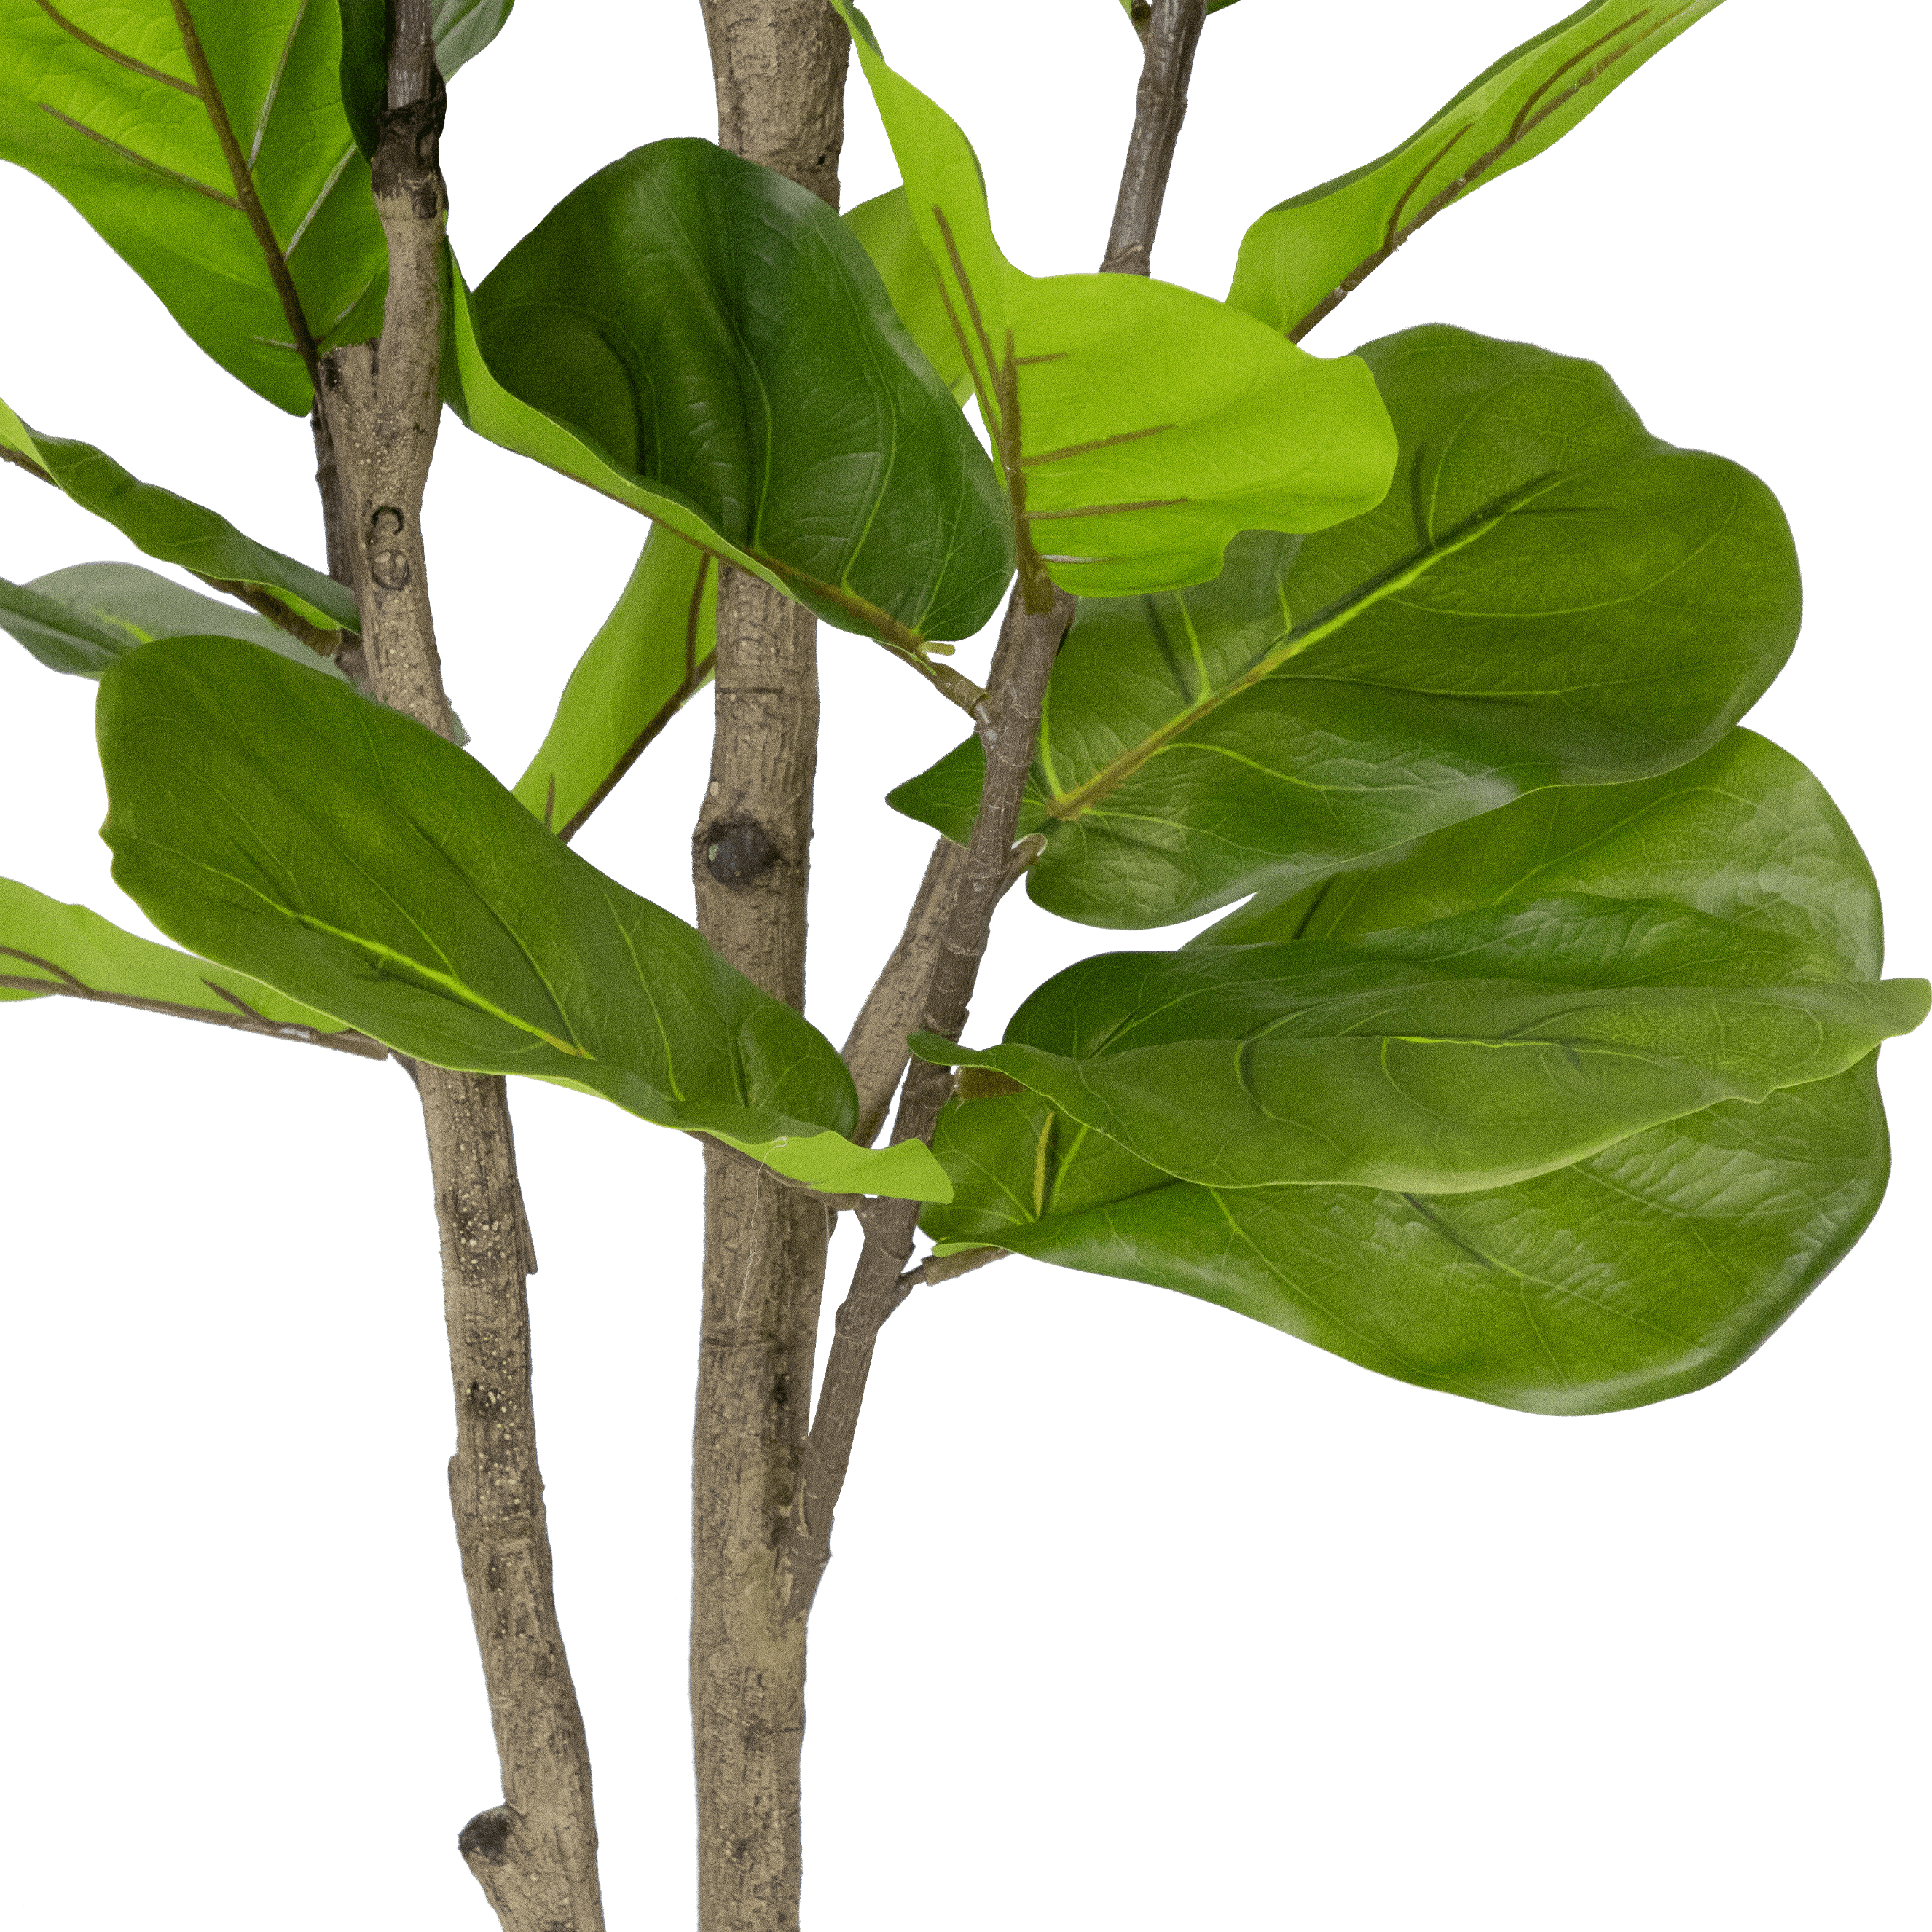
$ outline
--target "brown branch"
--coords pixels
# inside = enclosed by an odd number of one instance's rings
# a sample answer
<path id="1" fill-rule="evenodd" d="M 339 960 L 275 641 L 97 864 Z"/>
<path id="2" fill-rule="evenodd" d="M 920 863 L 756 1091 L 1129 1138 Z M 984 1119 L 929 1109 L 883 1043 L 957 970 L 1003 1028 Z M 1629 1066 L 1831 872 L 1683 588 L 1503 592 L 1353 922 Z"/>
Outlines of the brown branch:
<path id="1" fill-rule="evenodd" d="M 1137 93 L 1136 114 L 1102 272 L 1150 274 L 1153 244 L 1180 131 L 1185 116 L 1191 70 L 1205 16 L 1205 0 L 1155 0 L 1143 32 L 1144 64 Z"/>
<path id="2" fill-rule="evenodd" d="M 1055 591 L 1046 610 L 1028 610 L 1020 585 L 1011 596 L 991 680 L 989 701 L 980 733 L 987 762 L 980 807 L 940 936 L 921 1018 L 926 1030 L 956 1041 L 963 1030 L 995 908 L 1031 854 L 1016 852 L 1016 832 L 1027 777 L 1031 766 L 1047 679 L 1075 605 L 1070 596 Z M 838 1313 L 820 1394 L 778 1551 L 782 1613 L 790 1622 L 806 1618 L 830 1558 L 833 1514 L 844 1482 L 878 1333 L 915 1285 L 906 1270 L 916 1232 L 918 1203 L 872 1200 L 858 1212 L 866 1240 L 849 1292 Z M 919 1062 L 904 1082 L 892 1138 L 928 1141 L 953 1084 L 951 1070 Z"/>
<path id="3" fill-rule="evenodd" d="M 976 722 L 986 754 L 986 775 L 971 842 L 964 851 L 943 838 L 936 848 L 900 940 L 862 1010 L 844 1052 L 860 1093 L 860 1132 L 868 1144 L 908 1060 L 908 1015 L 922 1012 L 926 1029 L 956 1041 L 962 1028 L 994 908 L 1045 847 L 1038 836 L 1015 844 L 1019 808 L 1035 749 L 1046 681 L 1074 608 L 1074 599 L 1054 588 L 1028 536 L 1017 374 L 1022 359 L 1009 333 L 1004 360 L 996 362 L 949 227 L 935 208 L 953 268 L 994 377 L 993 435 L 1012 503 L 1021 568 Z M 836 1330 L 780 1552 L 782 1600 L 787 1619 L 805 1619 L 830 1558 L 832 1522 L 848 1468 L 878 1333 L 916 1285 L 967 1270 L 932 1262 L 907 1270 L 920 1211 L 916 1204 L 877 1200 L 859 1211 L 866 1240 Z M 1135 122 L 1102 272 L 1146 273 L 1186 103 L 1186 86 L 1205 12 L 1205 0 L 1156 0 L 1150 18 L 1135 17 L 1147 47 Z M 920 1064 L 906 1076 L 893 1138 L 928 1139 L 952 1084 L 950 1070 Z"/>

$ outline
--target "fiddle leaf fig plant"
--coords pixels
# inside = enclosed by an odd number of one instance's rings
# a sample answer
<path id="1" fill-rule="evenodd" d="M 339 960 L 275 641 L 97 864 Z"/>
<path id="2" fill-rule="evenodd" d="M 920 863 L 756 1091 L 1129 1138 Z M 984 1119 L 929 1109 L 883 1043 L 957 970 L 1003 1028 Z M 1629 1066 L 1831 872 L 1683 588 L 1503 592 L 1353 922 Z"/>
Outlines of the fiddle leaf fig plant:
<path id="1" fill-rule="evenodd" d="M 314 430 L 325 568 L 0 407 L 10 488 L 60 490 L 162 568 L 56 557 L 0 589 L 0 626 L 48 670 L 92 680 L 114 881 L 175 947 L 0 880 L 0 1000 L 106 1002 L 400 1064 L 421 1100 L 434 1187 L 458 1431 L 450 1495 L 504 1781 L 456 1843 L 506 1932 L 603 1932 L 590 1756 L 552 1588 L 524 1285 L 536 1262 L 516 1169 L 506 1076 L 576 1089 L 703 1148 L 707 1244 L 694 1468 L 692 1690 L 704 1932 L 791 1932 L 799 1922 L 806 1641 L 880 1328 L 910 1295 L 1015 1254 L 1160 1286 L 1232 1311 L 1227 1348 L 1282 1348 L 1258 1323 L 1402 1382 L 1542 1415 L 1630 1409 L 1694 1390 L 1738 1367 L 1844 1256 L 1879 1207 L 1889 1162 L 1876 1054 L 1926 1017 L 1926 982 L 1883 976 L 1878 891 L 1850 826 L 1798 759 L 1742 724 L 1799 639 L 1798 558 L 1772 485 L 1732 460 L 1666 442 L 1595 361 L 1432 320 L 1326 356 L 1299 343 L 1424 223 L 1550 147 L 1718 3 L 1582 8 L 1491 64 L 1391 153 L 1259 214 L 1240 244 L 1226 300 L 1151 277 L 1150 260 L 1196 57 L 1229 0 L 1122 0 L 1144 56 L 1113 228 L 1034 275 L 1002 250 L 980 159 L 959 122 L 904 74 L 850 0 L 754 9 L 703 0 L 721 105 L 718 142 L 636 128 L 472 286 L 446 239 L 445 81 L 504 33 L 546 31 L 505 0 L 0 0 L 0 152 L 61 193 L 223 370 Z M 574 668 L 521 660 L 544 739 L 514 788 L 466 750 L 443 682 L 471 640 L 436 630 L 421 506 L 444 406 L 478 436 L 637 514 L 636 566 Z M 918 898 L 842 1049 L 802 1010 L 820 622 L 902 710 L 952 706 L 965 740 L 921 772 L 890 733 L 854 783 L 939 835 Z M 569 844 L 682 709 L 716 680 L 716 747 L 690 840 L 695 921 L 646 899 Z M 1001 898 L 1022 880 L 1036 905 L 1096 936 L 981 1044 L 969 1010 Z M 837 168 L 848 52 L 884 124 L 901 184 L 840 217 Z M 814 1359 L 827 1240 L 845 1214 L 863 1243 L 823 1365 Z M 983 684 L 946 661 L 998 620 Z M 1220 914 L 1184 944 L 1105 942 Z"/>

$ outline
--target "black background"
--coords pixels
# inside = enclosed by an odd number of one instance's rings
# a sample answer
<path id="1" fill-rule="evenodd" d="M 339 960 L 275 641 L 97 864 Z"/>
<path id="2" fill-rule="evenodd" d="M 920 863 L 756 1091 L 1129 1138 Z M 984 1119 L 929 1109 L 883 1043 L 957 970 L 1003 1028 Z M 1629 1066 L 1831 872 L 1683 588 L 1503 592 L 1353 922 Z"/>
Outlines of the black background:
<path id="1" fill-rule="evenodd" d="M 1826 1739 L 1882 1684 L 1884 1647 L 1846 1646 L 1844 1618 L 1884 1620 L 1889 1545 L 1868 1511 L 1904 1389 L 1901 1225 L 1911 1217 L 1911 1137 L 1902 1133 L 1894 1199 L 1851 1257 L 1759 1357 L 1700 1395 L 1568 1423 L 1516 1416 L 1383 1380 L 1184 1296 L 1013 1262 L 913 1298 L 884 1338 L 812 1637 L 805 1857 L 812 1923 L 1234 1922 L 1234 1894 L 1326 1848 L 1360 1883 L 1402 1885 L 1440 1856 L 1432 1835 L 1492 1796 L 1484 1888 L 1517 1831 L 1598 1870 L 1598 1896 L 1639 1882 L 1610 1772 L 1625 1750 L 1643 1752 L 1645 1807 L 1808 1791 L 1785 1727 L 1822 1724 Z M 232 1834 L 226 1888 L 200 1892 L 205 1924 L 490 1924 L 453 1849 L 463 1821 L 496 1798 L 496 1771 L 443 1491 L 453 1436 L 422 1130 L 406 1078 L 394 1068 L 101 1006 L 39 1002 L 8 1012 L 16 1378 L 45 1404 L 25 1490 L 26 1545 L 40 1552 L 37 1684 L 29 1729 L 51 1789 L 42 1856 L 70 1875 L 173 1808 L 217 1801 Z M 1652 429 L 1770 481 L 1804 558 L 1808 622 L 1776 689 L 1750 718 L 1819 772 L 1864 839 L 1892 906 L 1892 970 L 1926 966 L 1908 919 L 1917 843 L 1893 784 L 1909 770 L 1919 709 L 1898 700 L 1918 654 L 1886 604 L 1873 479 L 1894 420 L 1880 400 L 1868 259 L 1839 224 L 1820 157 L 1855 134 L 1853 109 L 1816 46 L 1728 7 L 1672 46 L 1550 154 L 1445 214 L 1310 338 L 1324 356 L 1418 321 L 1450 321 L 1606 362 Z M 571 1667 L 586 1705 L 612 1926 L 682 1922 L 692 1859 L 683 1654 L 700 1158 L 689 1142 L 574 1094 L 520 1082 L 513 1093 L 529 1216 L 543 1470 Z M 196 350 L 52 193 L 20 173 L 0 181 L 16 266 L 5 394 L 27 421 L 231 514 L 253 536 L 321 562 L 308 428 L 242 391 Z M 1544 6 L 1316 11 L 1251 1 L 1210 22 L 1154 270 L 1222 295 L 1244 226 L 1283 195 L 1368 160 L 1555 15 Z M 473 733 L 473 754 L 512 783 L 542 738 L 555 693 L 616 596 L 642 536 L 627 512 L 445 424 L 424 517 L 449 694 Z M 994 219 L 1020 266 L 1064 272 L 1100 259 L 1138 74 L 1138 47 L 1108 0 L 1032 7 L 986 40 L 972 11 L 878 1 L 872 20 L 910 76 L 961 118 L 986 161 Z M 452 88 L 450 233 L 472 283 L 593 167 L 660 135 L 714 135 L 708 61 L 697 7 L 652 8 L 650 46 L 598 46 L 527 8 Z M 841 1040 L 901 919 L 928 836 L 878 803 L 959 736 L 957 716 L 871 644 L 823 633 L 825 732 L 814 855 L 810 1011 Z M 148 929 L 108 879 L 88 685 L 0 656 L 10 751 L 7 872 Z M 688 918 L 688 837 L 704 784 L 710 695 L 673 724 L 575 848 Z M 1014 895 L 998 925 L 968 1038 L 993 1040 L 1020 996 L 1106 937 L 1062 925 Z M 0 473 L 0 571 L 134 555 L 108 528 L 18 472 Z M 897 179 L 854 67 L 844 160 L 846 205 Z M 362 1831 L 381 1846 L 367 1892 L 334 1864 Z M 1896 1112 L 1919 1041 L 1888 1047 Z M 990 640 L 962 646 L 959 667 L 982 675 Z M 849 1216 L 827 1310 L 855 1251 Z"/>

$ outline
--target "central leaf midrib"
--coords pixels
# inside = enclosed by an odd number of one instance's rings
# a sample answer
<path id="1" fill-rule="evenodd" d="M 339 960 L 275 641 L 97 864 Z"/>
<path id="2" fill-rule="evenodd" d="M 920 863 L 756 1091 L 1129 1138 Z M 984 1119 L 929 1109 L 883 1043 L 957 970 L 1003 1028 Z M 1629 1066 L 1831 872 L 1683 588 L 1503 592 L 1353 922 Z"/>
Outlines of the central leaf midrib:
<path id="1" fill-rule="evenodd" d="M 1342 629 L 1364 611 L 1414 583 L 1446 558 L 1482 539 L 1530 502 L 1574 478 L 1566 472 L 1526 486 L 1464 525 L 1461 530 L 1386 571 L 1366 589 L 1302 628 L 1287 634 L 1223 687 L 1204 694 L 1071 792 L 1052 794 L 1042 802 L 1048 815 L 1067 821 L 1106 796 L 1176 737 L 1234 697 L 1259 683 L 1286 663 Z"/>

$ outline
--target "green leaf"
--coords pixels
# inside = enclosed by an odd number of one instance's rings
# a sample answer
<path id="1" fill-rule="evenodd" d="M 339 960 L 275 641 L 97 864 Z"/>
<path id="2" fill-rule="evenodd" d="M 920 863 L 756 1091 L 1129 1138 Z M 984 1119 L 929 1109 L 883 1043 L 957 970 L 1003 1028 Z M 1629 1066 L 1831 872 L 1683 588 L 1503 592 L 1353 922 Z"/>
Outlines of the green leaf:
<path id="1" fill-rule="evenodd" d="M 0 0 L 0 157 L 26 166 L 60 192 L 150 286 L 197 345 L 260 395 L 295 413 L 311 406 L 311 367 L 320 351 L 378 332 L 386 273 L 386 248 L 370 195 L 368 166 L 356 149 L 343 111 L 338 71 L 341 27 L 335 6 L 287 0 L 188 7 L 181 0 Z"/>
<path id="2" fill-rule="evenodd" d="M 1774 1091 L 1839 1074 L 1925 1016 L 1927 982 L 1834 983 L 1791 943 L 1689 910 L 1571 893 L 1344 939 L 1099 956 L 1051 979 L 1018 1009 L 1002 1046 L 974 1051 L 916 1034 L 914 1051 L 942 1063 L 997 1070 L 1169 1174 L 1216 1188 L 1336 1184 L 1436 1194 L 1504 1186 L 1572 1163 L 1633 1134 L 1729 1100 L 1761 1102 Z"/>
<path id="3" fill-rule="evenodd" d="M 548 832 L 478 764 L 430 732 L 334 682 L 238 643 L 208 638 L 156 643 L 121 660 L 102 679 L 98 727 L 111 805 L 103 835 L 115 852 L 115 877 L 152 920 L 183 944 L 321 1007 L 404 1053 L 447 1067 L 540 1077 L 600 1094 L 646 1120 L 715 1137 L 814 1187 L 944 1199 L 948 1187 L 928 1150 L 916 1142 L 874 1153 L 845 1138 L 857 1115 L 852 1083 L 835 1048 L 803 1019 L 726 965 L 690 926 L 599 873 Z"/>
<path id="4" fill-rule="evenodd" d="M 1215 1190 L 1168 1180 L 1030 1099 L 953 1103 L 937 1140 L 960 1204 L 926 1212 L 924 1226 L 953 1248 L 989 1244 L 1086 1271 L 1152 1282 L 1229 1309 L 1394 1378 L 1516 1409 L 1552 1414 L 1598 1414 L 1653 1402 L 1706 1386 L 1745 1360 L 1851 1249 L 1882 1198 L 1890 1156 L 1872 1060 L 1834 1078 L 1709 1109 L 1621 1142 L 1587 1160 L 1509 1188 L 1436 1198 L 1345 1187 Z M 1035 1174 L 1050 1211 L 1035 1218 Z"/>
<path id="5" fill-rule="evenodd" d="M 138 566 L 116 561 L 70 566 L 19 586 L 0 578 L 0 628 L 8 632 L 40 662 L 56 671 L 98 679 L 111 662 L 158 638 L 213 634 L 243 640 L 339 678 L 344 676 L 332 660 L 320 656 L 260 616 L 197 593 Z"/>
<path id="6" fill-rule="evenodd" d="M 940 281 L 926 253 L 902 186 L 845 212 L 841 218 L 863 247 L 886 290 L 896 312 L 914 341 L 953 394 L 962 403 L 973 394 L 973 380 L 960 340 L 950 324 Z"/>
<path id="7" fill-rule="evenodd" d="M 970 636 L 992 616 L 1012 573 L 1007 518 L 993 470 L 950 394 L 908 338 L 862 247 L 830 209 L 805 190 L 704 142 L 678 139 L 637 150 L 580 185 L 505 258 L 472 297 L 458 279 L 453 312 L 456 407 L 478 433 L 586 482 L 788 592 L 830 622 L 918 656 L 928 640 Z"/>
<path id="8" fill-rule="evenodd" d="M 1621 900 L 1667 902 L 1748 930 L 1777 935 L 1831 962 L 1827 976 L 1874 981 L 1882 967 L 1882 931 L 1876 886 L 1851 830 L 1822 786 L 1798 760 L 1749 730 L 1735 728 L 1699 758 L 1651 780 L 1621 785 L 1551 788 L 1369 859 L 1287 898 L 1258 896 L 1189 944 L 1208 946 L 1348 937 L 1576 892 Z"/>
<path id="9" fill-rule="evenodd" d="M 1600 368 L 1539 349 L 1430 325 L 1365 347 L 1402 440 L 1396 487 L 1368 515 L 1306 538 L 1244 536 L 1214 584 L 1163 597 L 1083 603 L 1052 674 L 1022 830 L 1047 836 L 1028 890 L 1046 908 L 1099 926 L 1163 925 L 1258 891 L 1282 898 L 1368 856 L 1548 785 L 1621 783 L 1672 769 L 1704 752 L 1756 700 L 1786 658 L 1799 627 L 1799 576 L 1787 526 L 1770 491 L 1736 464 L 1652 438 Z M 959 838 L 980 783 L 977 746 L 970 743 L 891 795 L 896 808 Z"/>
<path id="10" fill-rule="evenodd" d="M 656 735 L 708 679 L 716 641 L 716 560 L 662 526 L 653 526 L 622 596 L 570 675 L 547 736 L 514 790 L 518 800 L 566 841 L 572 837 Z"/>
<path id="11" fill-rule="evenodd" d="M 956 1100 L 943 1115 L 935 1147 L 956 1183 L 955 1202 L 922 1220 L 947 1249 L 987 1243 L 1095 1271 L 1161 1283 L 1247 1314 L 1385 1374 L 1516 1408 L 1571 1414 L 1631 1406 L 1703 1386 L 1744 1360 L 1850 1248 L 1880 1202 L 1888 1159 L 1871 1060 L 1835 1077 L 1711 1108 L 1632 1136 L 1564 1168 L 1503 1188 L 1433 1196 L 1342 1186 L 1217 1189 L 1180 1182 L 1028 1094 Z M 1546 790 L 1365 865 L 1248 927 L 1256 938 L 1300 928 L 1332 940 L 1465 915 L 1474 907 L 1517 911 L 1552 893 L 1586 893 L 1654 913 L 1673 908 L 1726 925 L 1766 964 L 1782 956 L 1796 983 L 1874 980 L 1880 968 L 1879 901 L 1862 854 L 1825 792 L 1795 759 L 1742 729 L 1688 766 L 1638 784 Z"/>
<path id="12" fill-rule="evenodd" d="M 360 631 L 353 592 L 311 567 L 249 538 L 219 514 L 157 485 L 142 482 L 92 445 L 33 432 L 0 400 L 0 449 L 9 450 L 83 508 L 111 524 L 146 554 L 188 571 L 244 601 L 295 634 L 328 644 L 329 632 Z"/>
<path id="13" fill-rule="evenodd" d="M 0 878 L 0 1000 L 64 996 L 151 1010 L 323 1044 L 349 1045 L 349 1030 L 338 1021 L 242 974 L 128 933 L 85 907 L 60 903 L 16 881 Z M 352 1036 L 364 1050 L 379 1053 L 374 1043 Z"/>
<path id="14" fill-rule="evenodd" d="M 373 157 L 379 133 L 378 115 L 386 92 L 388 24 L 392 0 L 337 0 L 341 19 L 342 43 L 340 86 L 344 111 L 358 148 L 364 157 Z M 438 69 L 446 82 L 466 62 L 483 50 L 506 26 L 514 0 L 434 0 L 432 24 Z"/>
<path id="15" fill-rule="evenodd" d="M 1252 224 L 1241 244 L 1228 302 L 1296 341 L 1426 221 L 1447 206 L 1552 146 L 1650 58 L 1720 2 L 1694 0 L 1632 5 L 1625 0 L 1594 0 L 1514 50 L 1474 80 L 1408 140 L 1379 159 L 1277 205 Z"/>
<path id="16" fill-rule="evenodd" d="M 1085 274 L 1034 278 L 1012 267 L 995 242 L 977 158 L 958 125 L 887 65 L 864 18 L 843 0 L 833 2 L 848 24 L 904 179 L 910 211 L 1002 466 L 1024 540 L 1022 569 L 1041 567 L 1063 588 L 1087 597 L 1198 584 L 1216 573 L 1229 538 L 1243 530 L 1317 530 L 1370 508 L 1388 487 L 1394 442 L 1369 371 L 1355 358 L 1325 362 L 1304 355 L 1246 316 L 1190 291 L 1138 276 Z"/>

